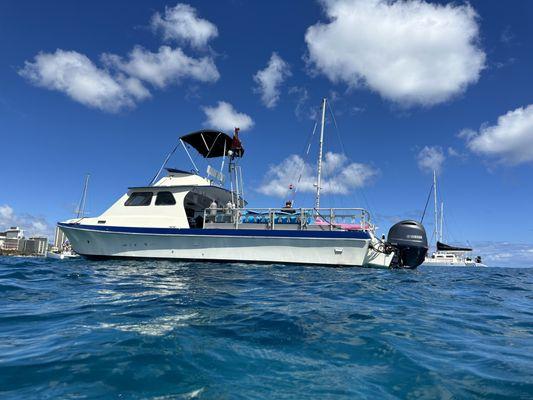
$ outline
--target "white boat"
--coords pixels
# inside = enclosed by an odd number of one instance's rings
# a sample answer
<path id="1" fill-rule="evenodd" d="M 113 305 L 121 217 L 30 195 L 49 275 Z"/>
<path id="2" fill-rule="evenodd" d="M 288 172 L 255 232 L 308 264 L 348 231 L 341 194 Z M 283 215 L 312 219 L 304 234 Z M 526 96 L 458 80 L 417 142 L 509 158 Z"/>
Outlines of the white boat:
<path id="1" fill-rule="evenodd" d="M 465 247 L 451 246 L 438 241 L 436 245 L 436 251 L 426 257 L 422 265 L 423 266 L 432 266 L 445 267 L 449 266 L 458 267 L 487 267 L 483 264 L 480 256 L 474 257 L 470 256 L 472 248 Z"/>
<path id="2" fill-rule="evenodd" d="M 390 229 L 387 242 L 377 237 L 368 211 L 361 208 L 320 208 L 320 184 L 326 99 L 322 106 L 322 119 L 318 165 L 316 205 L 312 208 L 249 208 L 243 197 L 242 173 L 239 161 L 244 152 L 236 129 L 233 137 L 219 131 L 206 129 L 183 136 L 179 139 L 194 167 L 193 171 L 188 171 L 166 168 L 167 175 L 157 180 L 179 143 L 170 153 L 150 184 L 131 188 L 100 216 L 91 218 L 83 217 L 69 220 L 58 224 L 65 233 L 74 251 L 88 258 L 136 258 L 291 264 L 291 263 L 336 266 L 389 267 L 415 268 L 422 262 L 427 251 L 427 238 L 423 226 L 415 221 L 402 221 Z M 222 158 L 220 171 L 208 166 L 206 178 L 200 175 L 187 146 L 196 150 L 204 159 Z M 230 189 L 223 188 L 223 166 L 227 160 L 229 165 Z"/>
<path id="3" fill-rule="evenodd" d="M 63 240 L 65 239 L 64 235 L 60 226 L 56 226 L 55 240 L 54 247 L 50 248 L 52 250 L 47 252 L 47 257 L 53 259 L 60 260 L 80 258 L 79 254 L 73 251 L 71 246 L 68 240 Z M 77 207 L 74 212 L 77 219 L 82 218 L 85 214 L 85 208 L 86 200 L 87 196 L 88 186 L 90 176 L 88 173 L 85 177 L 83 189 L 81 197 Z"/>
<path id="4" fill-rule="evenodd" d="M 81 257 L 77 254 L 69 250 L 65 250 L 67 251 L 53 251 L 47 252 L 47 256 L 48 258 L 61 260 L 68 259 L 73 259 Z"/>
<path id="5" fill-rule="evenodd" d="M 437 186 L 436 173 L 434 170 L 433 175 L 433 184 L 434 208 L 435 226 L 433 235 L 436 241 L 435 246 L 435 251 L 430 254 L 427 254 L 422 266 L 455 267 L 486 267 L 480 256 L 473 257 L 471 254 L 473 249 L 469 247 L 461 246 L 454 246 L 443 243 L 443 230 L 444 206 L 441 201 L 440 216 L 439 215 L 437 204 Z M 440 228 L 439 225 L 439 217 L 440 219 Z"/>

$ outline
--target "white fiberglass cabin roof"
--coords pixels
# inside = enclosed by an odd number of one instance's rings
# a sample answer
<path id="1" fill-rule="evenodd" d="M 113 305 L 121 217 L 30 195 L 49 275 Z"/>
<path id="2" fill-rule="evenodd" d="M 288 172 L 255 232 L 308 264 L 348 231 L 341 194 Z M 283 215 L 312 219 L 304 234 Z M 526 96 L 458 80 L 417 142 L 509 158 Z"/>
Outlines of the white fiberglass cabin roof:
<path id="1" fill-rule="evenodd" d="M 193 172 L 189 172 L 175 169 L 167 168 L 168 174 L 160 179 L 151 186 L 141 187 L 131 187 L 128 189 L 143 189 L 156 187 L 187 186 L 209 186 L 212 184 L 210 180 L 206 178 L 202 177 L 197 174 Z"/>

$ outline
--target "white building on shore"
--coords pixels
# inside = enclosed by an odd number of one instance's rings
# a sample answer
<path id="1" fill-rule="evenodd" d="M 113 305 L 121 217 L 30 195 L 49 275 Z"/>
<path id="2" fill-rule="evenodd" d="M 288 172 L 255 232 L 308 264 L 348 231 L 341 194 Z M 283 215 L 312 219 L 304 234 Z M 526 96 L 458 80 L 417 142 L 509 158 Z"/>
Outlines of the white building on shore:
<path id="1" fill-rule="evenodd" d="M 56 226 L 55 234 L 54 239 L 54 247 L 58 249 L 60 251 L 68 240 L 61 228 Z"/>
<path id="2" fill-rule="evenodd" d="M 24 235 L 24 231 L 18 227 L 11 227 L 5 231 L 5 238 L 2 246 L 2 250 L 11 251 L 23 251 L 24 247 L 23 241 Z"/>
<path id="3" fill-rule="evenodd" d="M 23 254 L 27 255 L 31 255 L 44 256 L 47 254 L 48 246 L 48 238 L 40 236 L 32 237 L 28 239 L 23 239 L 24 245 Z"/>
<path id="4" fill-rule="evenodd" d="M 18 227 L 11 227 L 4 232 L 0 232 L 0 250 L 12 254 L 44 256 L 46 255 L 48 248 L 48 238 L 41 236 L 34 236 L 27 239 L 24 236 L 24 231 Z"/>

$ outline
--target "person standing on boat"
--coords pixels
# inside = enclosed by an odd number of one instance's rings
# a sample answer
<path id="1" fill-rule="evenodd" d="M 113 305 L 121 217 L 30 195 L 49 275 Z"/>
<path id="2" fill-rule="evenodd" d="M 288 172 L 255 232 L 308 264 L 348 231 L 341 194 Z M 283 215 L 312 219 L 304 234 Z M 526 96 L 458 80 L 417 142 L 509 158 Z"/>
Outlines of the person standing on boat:
<path id="1" fill-rule="evenodd" d="M 242 144 L 239 138 L 239 134 L 240 128 L 235 128 L 231 146 L 232 154 L 233 157 L 241 157 L 243 156 L 244 150 L 242 146 Z"/>
<path id="2" fill-rule="evenodd" d="M 224 211 L 225 215 L 224 218 L 224 222 L 234 222 L 232 221 L 232 217 L 235 207 L 235 206 L 230 199 L 228 201 L 225 206 Z"/>
<path id="3" fill-rule="evenodd" d="M 230 199 L 226 204 L 225 208 L 225 212 L 228 214 L 231 214 L 233 209 L 235 208 L 234 204 L 233 204 Z"/>
<path id="4" fill-rule="evenodd" d="M 214 199 L 213 199 L 209 207 L 209 219 L 214 222 L 217 213 L 218 205 Z"/>

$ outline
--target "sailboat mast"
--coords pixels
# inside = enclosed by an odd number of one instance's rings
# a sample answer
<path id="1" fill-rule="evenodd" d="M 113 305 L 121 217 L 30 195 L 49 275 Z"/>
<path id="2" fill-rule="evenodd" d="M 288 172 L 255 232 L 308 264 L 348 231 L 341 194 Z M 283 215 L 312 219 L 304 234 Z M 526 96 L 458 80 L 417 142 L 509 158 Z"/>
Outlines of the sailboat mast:
<path id="1" fill-rule="evenodd" d="M 82 197 L 81 197 L 77 212 L 77 218 L 81 218 L 84 216 L 85 212 L 86 197 L 87 195 L 88 185 L 90 174 L 87 174 L 85 178 L 84 186 L 83 188 Z"/>
<path id="2" fill-rule="evenodd" d="M 440 219 L 440 241 L 443 242 L 443 202 L 441 202 Z"/>
<path id="3" fill-rule="evenodd" d="M 434 219 L 435 217 L 434 234 L 435 240 L 437 241 L 439 240 L 438 233 L 438 216 L 437 195 L 437 187 L 436 172 L 434 169 L 433 174 L 433 179 L 434 199 Z"/>
<path id="4" fill-rule="evenodd" d="M 317 177 L 316 192 L 315 205 L 315 209 L 320 209 L 320 200 L 321 182 L 322 168 L 323 148 L 324 128 L 325 124 L 326 98 L 323 98 L 322 107 L 322 113 L 321 126 L 319 147 L 319 151 L 317 167 Z"/>

